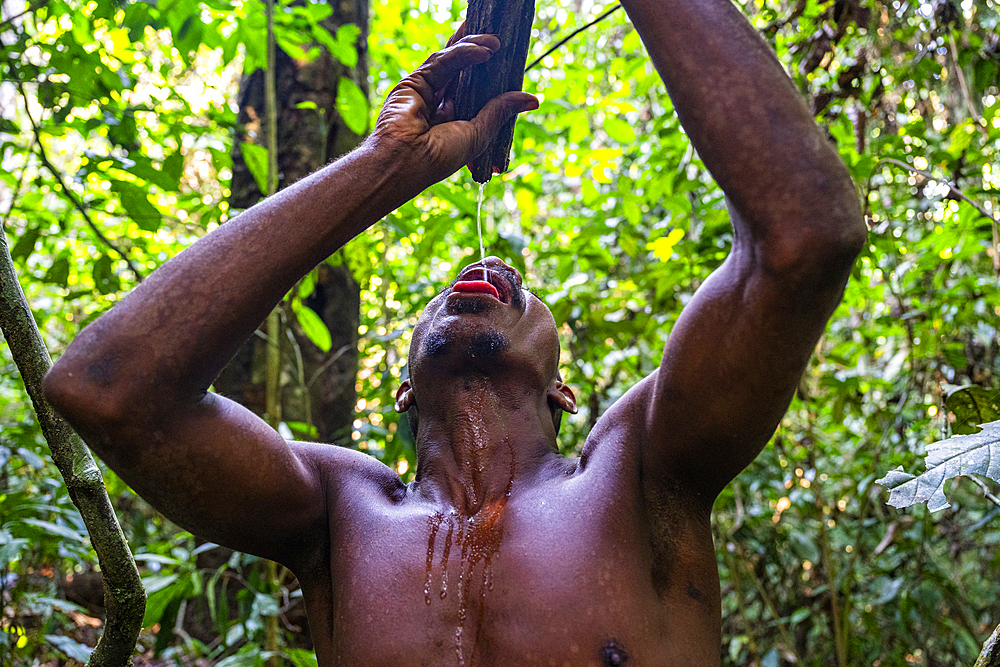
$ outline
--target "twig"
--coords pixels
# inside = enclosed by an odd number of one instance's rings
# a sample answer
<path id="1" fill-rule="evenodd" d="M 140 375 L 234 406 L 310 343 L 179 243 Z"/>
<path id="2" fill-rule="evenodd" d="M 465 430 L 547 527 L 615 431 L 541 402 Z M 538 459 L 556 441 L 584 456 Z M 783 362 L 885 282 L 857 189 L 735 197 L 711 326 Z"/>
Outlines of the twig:
<path id="1" fill-rule="evenodd" d="M 739 543 L 735 542 L 741 559 L 747 562 L 747 571 L 765 607 L 770 614 L 787 651 L 796 659 L 792 661 L 796 664 L 802 664 L 795 648 L 795 644 L 782 616 L 778 612 L 771 597 L 757 575 L 753 563 L 747 559 L 746 553 Z"/>
<path id="2" fill-rule="evenodd" d="M 948 33 L 951 58 L 954 64 L 957 79 L 971 117 L 982 133 L 985 139 L 989 140 L 989 132 L 984 120 L 975 107 L 965 77 L 964 73 L 958 61 L 958 52 L 957 45 L 955 41 L 953 31 L 949 30 Z"/>
<path id="3" fill-rule="evenodd" d="M 5 213 L 2 221 L 0 221 L 0 231 L 6 230 L 6 225 L 9 220 L 15 204 L 19 196 L 26 169 L 22 168 L 19 174 L 16 186 L 11 195 L 11 201 L 10 205 Z"/>
<path id="4" fill-rule="evenodd" d="M 983 216 L 996 222 L 996 217 L 987 212 L 985 208 L 964 194 L 961 189 L 951 182 L 944 178 L 938 177 L 926 171 L 914 167 L 902 161 L 892 158 L 882 158 L 876 163 L 872 169 L 872 173 L 869 178 L 868 189 L 869 194 L 871 190 L 871 181 L 878 167 L 884 163 L 890 163 L 904 168 L 913 173 L 918 174 L 930 180 L 941 183 L 949 187 L 949 195 L 957 196 L 971 205 Z"/>
<path id="5" fill-rule="evenodd" d="M 48 4 L 49 0 L 39 0 L 31 5 L 24 11 L 1 22 L 0 23 L 0 31 L 5 29 L 16 20 L 26 15 L 35 11 Z"/>
<path id="6" fill-rule="evenodd" d="M 985 497 L 999 507 L 1000 507 L 1000 498 L 999 498 L 993 494 L 988 486 L 974 475 L 969 475 L 969 478 L 973 480 L 981 489 Z"/>
<path id="7" fill-rule="evenodd" d="M 868 197 L 872 189 L 872 181 L 878 167 L 884 163 L 890 163 L 904 168 L 913 173 L 918 174 L 930 180 L 944 184 L 949 187 L 949 195 L 956 196 L 973 206 L 981 215 L 991 221 L 993 241 L 993 261 L 995 274 L 1000 285 L 1000 233 L 997 216 L 991 215 L 986 209 L 966 195 L 954 184 L 946 179 L 938 177 L 926 171 L 918 169 L 902 161 L 892 158 L 881 158 L 873 167 L 869 177 L 867 189 L 864 200 L 866 208 L 869 204 Z"/>
<path id="8" fill-rule="evenodd" d="M 78 199 L 62 177 L 61 173 L 50 161 L 45 151 L 39 128 L 32 117 L 29 110 L 28 98 L 23 87 L 23 83 L 19 83 L 18 87 L 25 102 L 25 113 L 32 127 L 41 160 L 44 165 L 57 181 L 66 195 L 74 206 L 81 214 L 88 225 L 100 241 L 116 252 L 126 263 L 138 282 L 142 282 L 143 276 L 125 253 L 103 234 L 93 221 L 82 201 Z"/>
<path id="9" fill-rule="evenodd" d="M 616 3 L 613 7 L 605 11 L 599 16 L 583 26 L 575 30 L 554 45 L 525 68 L 525 72 L 529 71 L 541 62 L 542 60 L 578 34 L 606 18 L 616 11 L 622 8 L 621 4 Z"/>

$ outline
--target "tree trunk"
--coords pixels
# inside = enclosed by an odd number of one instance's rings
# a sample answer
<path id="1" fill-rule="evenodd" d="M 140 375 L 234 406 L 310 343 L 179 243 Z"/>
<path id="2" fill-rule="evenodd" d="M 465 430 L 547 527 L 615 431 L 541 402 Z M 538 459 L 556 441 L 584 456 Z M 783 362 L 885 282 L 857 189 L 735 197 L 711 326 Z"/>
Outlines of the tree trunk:
<path id="1" fill-rule="evenodd" d="M 323 24 L 333 34 L 342 25 L 353 23 L 362 28 L 356 43 L 359 55 L 357 68 L 348 68 L 325 53 L 311 62 L 300 64 L 278 49 L 276 61 L 276 83 L 278 103 L 278 143 L 279 187 L 290 185 L 357 146 L 363 137 L 352 132 L 341 119 L 335 106 L 339 79 L 346 76 L 367 93 L 367 64 L 368 4 L 362 0 L 330 3 L 334 12 Z M 356 400 L 355 385 L 358 361 L 357 341 L 360 312 L 360 288 L 347 266 L 335 260 L 318 267 L 315 290 L 303 302 L 318 313 L 330 331 L 333 345 L 327 354 L 314 345 L 294 322 L 290 324 L 302 359 L 302 374 L 289 359 L 295 356 L 287 352 L 285 376 L 295 379 L 284 383 L 281 414 L 286 422 L 310 422 L 316 429 L 316 440 L 349 445 Z M 266 118 L 263 71 L 257 70 L 244 78 L 239 94 L 242 131 L 238 131 L 233 152 L 233 174 L 230 203 L 234 209 L 245 209 L 263 197 L 238 148 L 244 140 L 265 144 Z M 261 415 L 266 410 L 263 377 L 264 341 L 258 336 L 248 340 L 216 381 L 215 388 Z M 314 102 L 317 109 L 297 108 L 301 102 Z"/>
<path id="2" fill-rule="evenodd" d="M 975 664 L 974 667 L 1000 667 L 1000 626 L 999 624 L 984 645 L 982 651 Z"/>
<path id="3" fill-rule="evenodd" d="M 534 11 L 534 0 L 469 0 L 465 29 L 467 34 L 494 34 L 500 39 L 501 47 L 487 63 L 461 71 L 455 97 L 456 117 L 466 120 L 473 118 L 489 100 L 505 92 L 521 90 L 530 40 Z M 485 151 L 473 160 L 471 170 L 474 180 L 479 183 L 486 183 L 494 173 L 502 173 L 508 169 L 516 116 L 503 125 Z"/>
<path id="4" fill-rule="evenodd" d="M 87 664 L 91 667 L 125 667 L 130 665 L 145 610 L 145 592 L 134 561 L 108 496 L 101 473 L 87 447 L 67 423 L 55 412 L 42 395 L 42 379 L 52 363 L 17 278 L 4 234 L 0 230 L 0 327 L 26 387 L 54 462 L 65 481 L 70 498 L 82 515 L 100 564 L 103 579 L 104 605 L 107 611 L 104 631 Z"/>

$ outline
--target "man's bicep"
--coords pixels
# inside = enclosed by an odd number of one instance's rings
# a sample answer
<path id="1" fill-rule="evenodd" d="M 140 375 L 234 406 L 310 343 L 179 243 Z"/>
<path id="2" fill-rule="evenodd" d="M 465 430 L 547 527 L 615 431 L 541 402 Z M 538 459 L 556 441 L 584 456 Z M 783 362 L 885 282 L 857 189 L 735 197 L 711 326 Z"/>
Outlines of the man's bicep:
<path id="1" fill-rule="evenodd" d="M 733 252 L 722 266 L 701 286 L 670 333 L 650 396 L 647 417 L 647 443 L 643 453 L 643 466 L 648 479 L 659 475 L 677 478 L 715 496 L 729 481 L 753 460 L 770 438 L 788 406 L 813 349 L 843 289 L 830 281 L 812 281 L 789 275 L 777 275 L 755 264 L 745 253 Z"/>
<path id="2" fill-rule="evenodd" d="M 325 527 L 326 511 L 323 464 L 301 444 L 287 442 L 257 416 L 235 402 L 210 393 L 203 400 L 157 425 L 128 425 L 118 430 L 109 446 L 96 448 L 108 464 L 136 491 L 170 519 L 199 536 L 239 550 L 284 561 L 285 552 L 294 549 L 298 540 Z"/>

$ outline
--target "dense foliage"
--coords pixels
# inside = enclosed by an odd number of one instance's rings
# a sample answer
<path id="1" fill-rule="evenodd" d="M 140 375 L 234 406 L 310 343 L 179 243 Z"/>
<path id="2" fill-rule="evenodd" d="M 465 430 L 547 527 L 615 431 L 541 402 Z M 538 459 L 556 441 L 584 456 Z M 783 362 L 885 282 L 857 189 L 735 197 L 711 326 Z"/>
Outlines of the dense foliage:
<path id="1" fill-rule="evenodd" d="M 998 221 L 1000 217 L 1000 11 L 993 0 L 911 2 L 866 0 L 756 0 L 742 8 L 775 49 L 849 166 L 865 205 L 871 240 L 774 442 L 718 500 L 714 526 L 723 586 L 723 665 L 970 665 L 1000 616 L 999 508 L 980 492 L 990 481 L 957 481 L 948 510 L 891 509 L 875 480 L 897 465 L 916 471 L 926 444 L 970 429 L 969 399 L 995 415 L 1000 378 Z M 0 20 L 0 218 L 37 319 L 56 356 L 76 332 L 167 259 L 227 218 L 236 78 L 263 61 L 261 3 L 224 0 L 43 0 L 37 3 L 5 2 Z M 519 120 L 511 171 L 485 186 L 486 249 L 519 267 L 562 325 L 564 375 L 581 402 L 581 413 L 564 421 L 560 444 L 572 453 L 602 411 L 658 363 L 658 354 L 683 304 L 724 257 L 732 238 L 721 196 L 679 126 L 665 92 L 624 12 L 617 12 L 546 57 L 528 73 L 524 87 L 542 97 L 541 109 Z M 0 657 L 0 665 L 83 657 L 99 621 L 64 593 L 96 567 L 80 522 L 55 473 L 5 346 L 0 348 Z M 465 171 L 396 211 L 331 260 L 348 264 L 363 288 L 358 412 L 353 442 L 409 477 L 415 465 L 411 436 L 390 407 L 416 313 L 459 266 L 477 258 L 477 189 Z M 269 595 L 250 557 L 239 555 L 207 566 L 198 556 L 213 550 L 167 524 L 109 473 L 109 488 L 146 578 L 150 600 L 142 649 L 185 660 L 198 656 L 237 663 L 258 661 L 265 617 L 281 614 L 287 631 L 284 653 L 298 665 L 314 661 L 289 629 L 297 598 Z M 370 43 L 373 113 L 390 86 L 445 40 L 462 13 L 460 3 L 375 0 Z M 328 9 L 311 0 L 281 5 L 278 44 L 299 59 L 322 47 L 343 61 L 351 59 L 351 32 L 333 40 L 310 28 Z M 589 1 L 543 0 L 537 8 L 534 54 L 605 9 Z M 353 89 L 344 90 L 337 109 L 360 128 L 369 111 Z M 202 616 L 200 634 L 185 622 Z"/>

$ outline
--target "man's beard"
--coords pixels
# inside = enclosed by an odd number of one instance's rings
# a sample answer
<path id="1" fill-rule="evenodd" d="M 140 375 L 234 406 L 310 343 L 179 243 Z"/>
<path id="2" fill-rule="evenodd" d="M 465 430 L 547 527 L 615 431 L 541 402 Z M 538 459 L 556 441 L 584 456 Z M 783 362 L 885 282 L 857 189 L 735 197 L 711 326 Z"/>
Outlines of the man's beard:
<path id="1" fill-rule="evenodd" d="M 472 359 L 488 359 L 497 357 L 509 346 L 509 341 L 504 333 L 491 329 L 474 335 L 469 342 L 467 352 Z M 437 331 L 430 334 L 424 344 L 424 353 L 430 358 L 446 356 L 453 349 L 454 341 L 445 336 L 443 332 Z"/>

